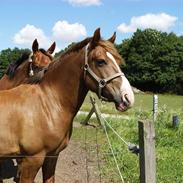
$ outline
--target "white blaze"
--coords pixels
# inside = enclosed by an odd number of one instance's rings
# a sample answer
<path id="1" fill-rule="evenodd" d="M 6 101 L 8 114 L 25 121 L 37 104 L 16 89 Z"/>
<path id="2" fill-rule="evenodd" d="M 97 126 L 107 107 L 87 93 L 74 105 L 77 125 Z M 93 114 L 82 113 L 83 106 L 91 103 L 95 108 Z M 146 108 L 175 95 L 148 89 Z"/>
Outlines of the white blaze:
<path id="1" fill-rule="evenodd" d="M 127 97 L 130 103 L 130 105 L 131 107 L 134 103 L 134 94 L 132 90 L 131 86 L 128 80 L 123 73 L 121 77 L 120 75 L 121 79 L 121 85 L 120 90 L 122 93 L 123 100 L 125 100 L 125 97 L 123 96 L 127 95 Z M 120 68 L 112 54 L 108 52 L 106 52 L 107 57 L 110 58 L 116 67 L 119 73 L 122 73 Z"/>

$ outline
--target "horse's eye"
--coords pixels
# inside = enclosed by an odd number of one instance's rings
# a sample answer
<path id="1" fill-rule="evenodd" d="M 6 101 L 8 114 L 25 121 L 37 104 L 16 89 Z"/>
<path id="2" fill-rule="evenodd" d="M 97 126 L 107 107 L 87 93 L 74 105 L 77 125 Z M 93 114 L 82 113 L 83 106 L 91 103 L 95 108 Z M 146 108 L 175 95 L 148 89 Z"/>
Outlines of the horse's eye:
<path id="1" fill-rule="evenodd" d="M 97 67 L 98 66 L 100 66 L 101 67 L 107 64 L 105 60 L 101 59 L 100 60 L 96 60 Z"/>

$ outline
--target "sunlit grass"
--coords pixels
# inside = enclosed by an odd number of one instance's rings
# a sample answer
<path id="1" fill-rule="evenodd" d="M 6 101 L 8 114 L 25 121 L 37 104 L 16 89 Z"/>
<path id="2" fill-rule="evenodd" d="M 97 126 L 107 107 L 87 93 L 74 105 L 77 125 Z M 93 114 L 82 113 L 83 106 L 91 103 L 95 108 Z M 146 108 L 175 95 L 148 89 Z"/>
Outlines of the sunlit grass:
<path id="1" fill-rule="evenodd" d="M 155 124 L 156 140 L 156 145 L 157 183 L 183 183 L 183 118 L 182 114 L 183 108 L 183 96 L 167 95 L 159 95 L 159 107 L 157 120 Z M 101 105 L 99 101 L 97 100 L 98 105 L 102 112 L 111 114 L 122 115 L 128 115 L 130 118 L 126 120 L 111 118 L 107 118 L 107 120 L 111 125 L 126 141 L 131 143 L 138 144 L 138 119 L 152 119 L 152 101 L 153 95 L 149 94 L 137 94 L 135 98 L 136 98 L 136 102 L 134 108 L 124 114 L 117 112 L 114 108 L 113 104 L 109 104 Z M 114 134 L 108 127 L 107 129 L 108 133 L 118 160 L 119 166 L 125 181 L 125 183 L 139 183 L 139 167 L 138 156 L 135 155 L 129 152 L 126 145 L 117 137 Z M 105 160 L 105 166 L 102 167 L 102 175 L 108 177 L 109 182 L 120 182 L 120 178 L 117 171 L 112 155 L 103 155 Z M 100 135 L 100 143 L 101 141 L 100 152 L 102 153 L 106 152 L 110 153 L 110 149 L 105 136 L 104 130 L 100 129 L 99 131 Z M 179 118 L 179 127 L 175 129 L 172 126 L 172 115 L 177 114 Z M 91 106 L 88 95 L 81 109 L 89 112 Z M 79 115 L 75 118 L 77 122 L 78 121 L 83 121 L 87 115 Z M 73 138 L 80 136 L 84 132 L 78 128 Z M 88 130 L 91 132 L 88 132 L 91 139 L 95 137 L 95 130 Z M 97 124 L 96 118 L 90 119 L 90 123 Z"/>
<path id="2" fill-rule="evenodd" d="M 153 94 L 136 94 L 135 97 L 135 104 L 133 108 L 128 110 L 127 112 L 121 113 L 116 110 L 115 111 L 115 107 L 113 103 L 106 103 L 108 102 L 102 103 L 100 102 L 96 95 L 92 94 L 92 96 L 94 96 L 98 105 L 99 105 L 100 109 L 103 113 L 115 114 L 122 115 L 127 115 L 132 114 L 137 111 L 143 111 L 152 112 L 153 104 Z M 159 96 L 158 94 L 158 106 L 160 109 L 165 108 L 166 108 L 167 111 L 173 112 L 177 112 L 183 111 L 183 96 L 171 95 L 164 95 L 160 94 Z M 82 111 L 89 111 L 91 108 L 90 97 L 91 93 L 88 93 L 88 94 L 81 108 Z"/>

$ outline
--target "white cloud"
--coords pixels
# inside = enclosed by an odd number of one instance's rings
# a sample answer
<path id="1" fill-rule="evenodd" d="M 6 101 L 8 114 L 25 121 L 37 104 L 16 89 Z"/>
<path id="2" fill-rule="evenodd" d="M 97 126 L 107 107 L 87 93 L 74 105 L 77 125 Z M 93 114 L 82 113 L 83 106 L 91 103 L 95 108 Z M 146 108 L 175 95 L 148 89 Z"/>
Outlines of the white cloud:
<path id="1" fill-rule="evenodd" d="M 47 49 L 51 45 L 53 41 L 56 41 L 57 47 L 56 46 L 56 51 L 57 51 L 64 47 L 73 42 L 79 41 L 79 40 L 87 35 L 87 32 L 85 26 L 79 23 L 70 24 L 66 21 L 57 21 L 54 25 L 52 29 L 52 34 L 50 37 L 46 36 L 43 30 L 39 28 L 29 24 L 25 25 L 22 29 L 15 34 L 13 38 L 13 42 L 22 46 L 31 48 L 33 41 L 37 38 L 39 45 L 40 48 L 44 48 Z"/>
<path id="2" fill-rule="evenodd" d="M 170 27 L 174 26 L 176 21 L 177 21 L 177 17 L 169 15 L 165 13 L 154 14 L 148 13 L 150 14 L 144 14 L 146 15 L 136 17 L 132 17 L 129 24 L 128 25 L 125 23 L 120 24 L 117 28 L 120 32 L 124 33 L 128 33 L 135 32 L 137 28 L 143 29 L 148 28 L 152 28 L 163 31 L 168 31 Z"/>
<path id="3" fill-rule="evenodd" d="M 58 23 L 57 21 L 52 29 L 53 35 L 53 37 L 54 39 L 59 40 L 63 43 L 66 44 L 77 41 L 82 37 L 86 36 L 87 34 L 86 29 L 84 25 L 78 23 L 70 24 L 66 21 L 58 21 Z"/>
<path id="4" fill-rule="evenodd" d="M 97 6 L 101 5 L 101 0 L 64 0 L 66 1 L 73 6 L 90 6 L 94 5 Z"/>
<path id="5" fill-rule="evenodd" d="M 49 39 L 44 33 L 42 29 L 38 28 L 33 25 L 27 24 L 26 26 L 21 29 L 18 33 L 16 33 L 13 39 L 14 43 L 26 46 L 31 46 L 33 41 L 36 37 L 39 43 L 40 43 L 40 47 L 42 47 L 46 48 L 50 45 L 50 41 Z"/>

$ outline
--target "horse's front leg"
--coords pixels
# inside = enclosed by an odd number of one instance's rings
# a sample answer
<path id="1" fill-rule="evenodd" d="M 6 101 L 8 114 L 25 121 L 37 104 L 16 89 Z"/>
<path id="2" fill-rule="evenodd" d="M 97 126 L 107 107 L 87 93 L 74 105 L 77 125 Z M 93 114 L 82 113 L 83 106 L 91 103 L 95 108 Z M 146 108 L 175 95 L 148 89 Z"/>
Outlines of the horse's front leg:
<path id="1" fill-rule="evenodd" d="M 43 179 L 43 183 L 55 183 L 55 171 L 58 158 L 58 154 L 49 154 L 45 159 L 42 167 Z"/>
<path id="2" fill-rule="evenodd" d="M 33 156 L 29 156 L 22 159 L 20 166 L 20 172 L 19 172 L 20 174 L 20 178 L 19 182 L 22 183 L 34 183 L 34 180 L 40 168 L 43 164 L 45 158 L 45 154 L 44 152 L 42 153 L 42 152 Z"/>
<path id="3" fill-rule="evenodd" d="M 3 160 L 0 160 L 0 183 L 3 183 L 3 180 L 1 176 L 2 176 L 2 166 Z"/>

